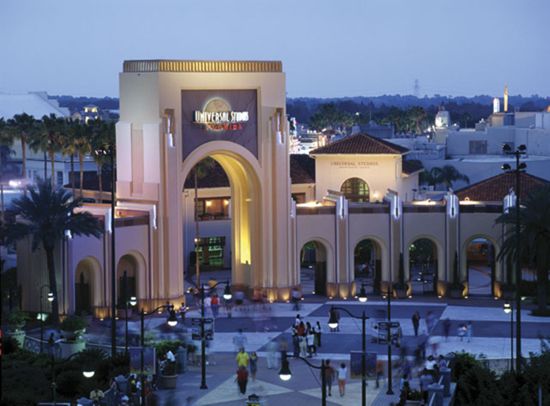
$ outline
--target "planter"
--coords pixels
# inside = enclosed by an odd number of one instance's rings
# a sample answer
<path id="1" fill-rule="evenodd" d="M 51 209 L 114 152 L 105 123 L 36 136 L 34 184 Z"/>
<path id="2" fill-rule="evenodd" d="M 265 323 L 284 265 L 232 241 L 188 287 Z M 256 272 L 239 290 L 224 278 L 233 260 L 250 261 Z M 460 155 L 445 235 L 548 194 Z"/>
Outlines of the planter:
<path id="1" fill-rule="evenodd" d="M 159 384 L 162 389 L 175 389 L 176 387 L 177 379 L 177 375 L 165 375 L 161 374 L 160 376 L 160 380 Z"/>
<path id="2" fill-rule="evenodd" d="M 15 331 L 12 331 L 7 334 L 18 342 L 19 348 L 23 348 L 26 332 L 23 330 L 16 329 Z"/>
<path id="3" fill-rule="evenodd" d="M 86 346 L 86 342 L 84 340 L 80 340 L 74 341 L 62 340 L 64 341 L 59 342 L 59 344 L 61 351 L 61 355 L 60 353 L 61 358 L 67 358 L 72 354 L 80 352 L 84 350 Z"/>

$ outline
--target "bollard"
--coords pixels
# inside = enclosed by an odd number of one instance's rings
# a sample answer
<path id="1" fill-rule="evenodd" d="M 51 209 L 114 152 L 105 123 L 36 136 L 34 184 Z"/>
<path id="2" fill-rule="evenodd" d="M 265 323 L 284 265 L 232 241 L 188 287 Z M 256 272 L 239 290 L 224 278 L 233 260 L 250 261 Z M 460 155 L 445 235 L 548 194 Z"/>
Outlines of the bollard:
<path id="1" fill-rule="evenodd" d="M 445 397 L 449 397 L 450 395 L 451 372 L 452 371 L 448 368 L 441 368 L 440 370 L 440 374 L 443 379 L 442 383 L 444 387 L 443 396 Z"/>
<path id="2" fill-rule="evenodd" d="M 428 399 L 431 399 L 434 394 L 435 396 L 435 400 L 433 404 L 433 406 L 443 406 L 443 385 L 442 385 L 435 383 L 428 386 Z"/>

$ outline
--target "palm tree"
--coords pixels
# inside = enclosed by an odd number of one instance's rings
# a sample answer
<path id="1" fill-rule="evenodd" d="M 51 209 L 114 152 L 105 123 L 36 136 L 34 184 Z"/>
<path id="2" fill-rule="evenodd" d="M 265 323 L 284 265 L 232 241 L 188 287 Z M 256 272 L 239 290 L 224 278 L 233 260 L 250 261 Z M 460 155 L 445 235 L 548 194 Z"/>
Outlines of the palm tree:
<path id="1" fill-rule="evenodd" d="M 26 162 L 26 155 L 28 142 L 35 136 L 38 130 L 38 122 L 34 117 L 25 113 L 14 115 L 13 119 L 8 119 L 6 128 L 15 138 L 19 138 L 21 143 L 22 155 L 22 178 L 27 179 Z"/>
<path id="2" fill-rule="evenodd" d="M 437 167 L 432 168 L 428 171 L 424 171 L 421 176 L 422 182 L 434 186 L 434 187 L 441 184 L 445 186 L 446 190 L 452 187 L 453 182 L 460 180 L 462 180 L 469 183 L 469 178 L 465 175 L 460 172 L 454 167 L 450 165 L 446 165 L 441 168 Z"/>
<path id="3" fill-rule="evenodd" d="M 65 124 L 65 132 L 63 136 L 63 140 L 62 151 L 63 155 L 70 157 L 70 178 L 71 188 L 73 196 L 75 196 L 75 178 L 74 161 L 74 157 L 77 151 L 77 138 L 78 132 L 77 128 L 78 122 L 68 119 Z"/>
<path id="4" fill-rule="evenodd" d="M 79 182 L 80 195 L 81 199 L 83 195 L 84 167 L 84 159 L 85 155 L 90 154 L 92 150 L 91 144 L 92 132 L 92 126 L 85 123 L 79 122 L 75 124 L 76 128 L 75 141 L 76 153 L 77 151 L 79 162 L 79 173 L 80 177 Z"/>
<path id="5" fill-rule="evenodd" d="M 95 151 L 104 149 L 108 146 L 113 146 L 115 143 L 115 126 L 113 122 L 107 122 L 96 120 L 93 124 L 93 133 L 91 141 L 91 150 Z M 103 165 L 110 163 L 110 159 L 108 155 L 104 154 L 93 154 L 94 160 L 97 166 L 97 171 L 99 191 L 99 200 L 102 201 L 103 191 L 103 186 L 102 171 Z"/>
<path id="6" fill-rule="evenodd" d="M 17 218 L 16 222 L 9 225 L 8 234 L 14 241 L 27 237 L 32 237 L 32 251 L 36 250 L 41 245 L 46 255 L 46 261 L 49 279 L 49 285 L 54 297 L 58 298 L 57 291 L 56 274 L 54 258 L 54 250 L 57 244 L 63 240 L 66 230 L 73 235 L 82 235 L 99 237 L 102 232 L 99 221 L 88 212 L 75 212 L 76 208 L 81 206 L 81 201 L 73 198 L 71 194 L 62 188 L 53 186 L 48 180 L 39 180 L 36 185 L 28 187 L 29 194 L 17 199 L 12 202 L 12 209 Z M 52 305 L 52 320 L 56 325 L 59 320 L 59 313 L 58 300 L 53 300 Z"/>
<path id="7" fill-rule="evenodd" d="M 41 122 L 41 127 L 39 136 L 35 138 L 31 144 L 31 147 L 36 151 L 41 150 L 46 152 L 51 164 L 50 179 L 53 185 L 55 185 L 55 153 L 61 151 L 63 146 L 63 135 L 65 132 L 65 121 L 63 118 L 55 116 L 55 114 L 51 114 L 48 116 L 43 116 Z M 47 178 L 47 161 L 45 158 L 44 167 L 44 179 Z"/>
<path id="8" fill-rule="evenodd" d="M 545 314 L 548 296 L 548 280 L 550 265 L 550 186 L 547 185 L 533 190 L 527 197 L 520 208 L 520 216 L 519 253 L 515 227 L 510 227 L 506 233 L 502 249 L 497 258 L 516 261 L 518 254 L 522 259 L 526 259 L 530 264 L 535 266 L 537 275 L 537 288 L 538 314 Z M 516 225 L 516 210 L 510 210 L 497 218 L 496 224 Z"/>

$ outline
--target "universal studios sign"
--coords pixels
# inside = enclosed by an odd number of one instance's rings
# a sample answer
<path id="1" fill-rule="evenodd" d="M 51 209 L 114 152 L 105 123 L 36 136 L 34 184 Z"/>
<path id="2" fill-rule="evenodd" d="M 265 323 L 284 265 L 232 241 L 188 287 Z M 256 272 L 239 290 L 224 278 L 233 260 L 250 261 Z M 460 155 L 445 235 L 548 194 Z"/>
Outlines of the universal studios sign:
<path id="1" fill-rule="evenodd" d="M 231 107 L 227 101 L 221 98 L 215 98 L 208 101 L 204 106 L 202 111 L 195 110 L 193 114 L 193 122 L 198 125 L 202 125 L 207 129 L 211 131 L 234 131 L 243 129 L 243 124 L 249 121 L 249 111 L 232 111 Z"/>

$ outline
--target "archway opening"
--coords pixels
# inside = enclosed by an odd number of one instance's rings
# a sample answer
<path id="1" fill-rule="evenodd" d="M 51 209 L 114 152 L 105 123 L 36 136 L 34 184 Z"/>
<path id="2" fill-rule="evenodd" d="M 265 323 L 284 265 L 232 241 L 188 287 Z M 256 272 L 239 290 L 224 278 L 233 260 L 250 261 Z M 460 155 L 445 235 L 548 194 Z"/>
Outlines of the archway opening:
<path id="1" fill-rule="evenodd" d="M 325 296 L 326 294 L 327 274 L 327 251 L 325 246 L 321 243 L 317 241 L 311 241 L 303 245 L 300 254 L 300 273 L 302 290 L 304 294 L 311 294 Z"/>
<path id="2" fill-rule="evenodd" d="M 409 246 L 409 267 L 410 281 L 413 295 L 418 294 L 435 293 L 437 288 L 437 271 L 438 267 L 437 256 L 437 246 L 433 241 L 427 238 L 421 238 L 412 242 Z"/>
<path id="3" fill-rule="evenodd" d="M 380 245 L 374 240 L 370 239 L 363 239 L 355 246 L 354 253 L 354 276 L 358 289 L 363 284 L 368 288 L 369 292 L 378 293 L 381 282 L 382 262 L 381 260 L 382 256 Z"/>
<path id="4" fill-rule="evenodd" d="M 125 302 L 129 300 L 132 296 L 138 297 L 137 277 L 139 265 L 137 260 L 132 254 L 126 254 L 120 258 L 117 268 L 117 303 L 119 308 L 125 308 Z"/>
<path id="5" fill-rule="evenodd" d="M 493 296 L 493 283 L 495 275 L 495 251 L 494 246 L 491 241 L 485 238 L 475 238 L 466 246 L 466 260 L 468 284 L 468 294 L 472 295 Z"/>
<path id="6" fill-rule="evenodd" d="M 360 203 L 369 201 L 369 188 L 366 182 L 359 178 L 355 177 L 354 178 L 350 178 L 345 181 L 344 182 L 341 187 L 340 190 L 350 202 L 356 202 Z"/>
<path id="7" fill-rule="evenodd" d="M 235 152 L 230 144 L 212 142 L 206 150 L 197 150 L 188 158 L 189 162 L 184 166 L 185 182 L 183 186 L 183 219 L 185 279 L 194 286 L 211 279 L 229 281 L 235 291 L 250 293 L 248 289 L 266 285 L 266 277 L 259 265 L 262 259 L 259 253 L 261 245 L 261 191 L 256 170 L 253 164 L 255 158 Z M 218 145 L 224 149 L 216 149 Z"/>
<path id="8" fill-rule="evenodd" d="M 89 315 L 93 313 L 93 297 L 95 290 L 94 277 L 100 272 L 98 264 L 94 263 L 94 260 L 87 258 L 82 260 L 77 264 L 74 281 L 75 285 L 75 314 L 80 315 Z"/>

